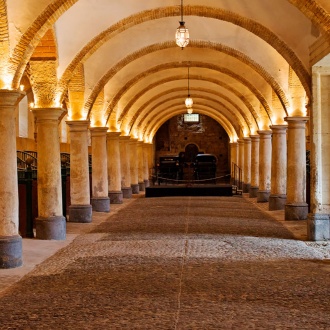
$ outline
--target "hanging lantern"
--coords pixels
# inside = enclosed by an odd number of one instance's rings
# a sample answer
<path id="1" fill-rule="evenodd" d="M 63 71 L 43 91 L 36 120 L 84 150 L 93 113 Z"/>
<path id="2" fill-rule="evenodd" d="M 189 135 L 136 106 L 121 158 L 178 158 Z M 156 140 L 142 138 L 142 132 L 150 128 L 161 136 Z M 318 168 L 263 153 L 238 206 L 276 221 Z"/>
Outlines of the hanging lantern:
<path id="1" fill-rule="evenodd" d="M 176 36 L 176 44 L 183 49 L 185 47 L 189 44 L 189 33 L 188 29 L 187 29 L 184 24 L 186 23 L 183 21 L 183 0 L 181 0 L 181 19 L 179 27 L 177 28 L 175 38 Z"/>

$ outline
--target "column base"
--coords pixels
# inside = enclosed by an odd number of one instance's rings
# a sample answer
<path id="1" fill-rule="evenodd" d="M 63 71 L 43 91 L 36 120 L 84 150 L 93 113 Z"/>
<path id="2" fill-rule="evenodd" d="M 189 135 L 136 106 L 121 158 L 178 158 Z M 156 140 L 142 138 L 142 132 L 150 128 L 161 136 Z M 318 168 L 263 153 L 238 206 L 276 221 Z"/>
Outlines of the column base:
<path id="1" fill-rule="evenodd" d="M 251 186 L 249 190 L 249 198 L 257 198 L 257 195 L 259 188 L 258 186 Z"/>
<path id="2" fill-rule="evenodd" d="M 18 235 L 14 235 L 16 236 L 0 236 L 0 269 L 5 269 L 16 268 L 22 266 L 22 237 Z"/>
<path id="3" fill-rule="evenodd" d="M 306 220 L 308 215 L 308 204 L 306 203 L 294 203 L 290 204 L 286 204 L 285 207 L 285 220 Z"/>
<path id="4" fill-rule="evenodd" d="M 92 205 L 70 205 L 69 208 L 69 217 L 68 221 L 70 222 L 83 223 L 88 223 L 92 222 Z"/>
<path id="5" fill-rule="evenodd" d="M 121 191 L 109 191 L 110 204 L 122 204 L 123 202 L 123 192 Z"/>
<path id="6" fill-rule="evenodd" d="M 310 213 L 308 216 L 307 221 L 307 239 L 311 241 L 320 241 L 329 240 L 330 238 L 330 215 L 328 214 L 314 214 Z"/>
<path id="7" fill-rule="evenodd" d="M 250 188 L 251 184 L 249 183 L 243 183 L 243 193 L 249 193 Z"/>
<path id="8" fill-rule="evenodd" d="M 273 194 L 269 196 L 269 211 L 276 210 L 283 210 L 285 209 L 286 199 L 286 195 L 284 194 Z"/>
<path id="9" fill-rule="evenodd" d="M 46 240 L 65 240 L 66 238 L 66 219 L 62 216 L 54 216 L 52 217 L 44 218 L 40 217 L 36 218 L 36 237 L 37 239 Z"/>
<path id="10" fill-rule="evenodd" d="M 97 198 L 91 198 L 91 200 L 92 210 L 96 212 L 109 212 L 110 210 L 110 201 L 109 197 L 99 197 Z"/>
<path id="11" fill-rule="evenodd" d="M 131 184 L 132 192 L 132 194 L 139 194 L 139 184 Z"/>
<path id="12" fill-rule="evenodd" d="M 123 187 L 122 190 L 123 194 L 123 198 L 127 198 L 128 199 L 132 198 L 132 188 L 130 187 Z"/>
<path id="13" fill-rule="evenodd" d="M 257 202 L 260 203 L 268 202 L 269 201 L 270 191 L 260 191 L 260 189 L 257 193 Z"/>
<path id="14" fill-rule="evenodd" d="M 139 191 L 144 192 L 145 190 L 145 183 L 143 182 L 139 182 Z"/>
<path id="15" fill-rule="evenodd" d="M 144 179 L 146 180 L 144 180 L 145 188 L 150 187 L 150 183 L 149 180 Z"/>

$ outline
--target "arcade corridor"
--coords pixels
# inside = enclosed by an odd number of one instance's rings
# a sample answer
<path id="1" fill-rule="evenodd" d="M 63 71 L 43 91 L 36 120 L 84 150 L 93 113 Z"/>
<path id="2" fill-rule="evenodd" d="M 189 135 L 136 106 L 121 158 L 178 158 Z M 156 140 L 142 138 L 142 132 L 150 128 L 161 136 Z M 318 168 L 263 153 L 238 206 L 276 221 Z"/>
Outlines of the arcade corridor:
<path id="1" fill-rule="evenodd" d="M 266 211 L 267 203 L 256 203 L 256 199 L 243 197 L 225 197 L 145 198 L 140 194 L 120 205 L 112 205 L 112 213 L 93 213 L 93 223 L 80 224 L 68 223 L 68 242 L 59 241 L 23 240 L 24 252 L 29 244 L 39 244 L 39 248 L 30 249 L 35 255 L 51 254 L 50 250 L 43 247 L 53 244 L 63 247 L 17 282 L 18 275 L 27 270 L 31 256 L 25 256 L 25 263 L 22 268 L 2 270 L 0 280 L 1 329 L 289 329 L 330 329 L 329 287 L 330 277 L 329 267 L 330 249 L 327 242 L 306 242 L 306 221 L 284 222 L 280 211 Z"/>

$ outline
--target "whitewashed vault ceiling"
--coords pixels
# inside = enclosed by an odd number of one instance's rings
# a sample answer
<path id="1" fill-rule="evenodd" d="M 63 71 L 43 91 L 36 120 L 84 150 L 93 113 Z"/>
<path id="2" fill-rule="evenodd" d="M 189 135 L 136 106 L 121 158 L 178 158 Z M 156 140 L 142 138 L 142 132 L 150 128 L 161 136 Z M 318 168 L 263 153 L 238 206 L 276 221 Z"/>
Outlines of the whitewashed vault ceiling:
<path id="1" fill-rule="evenodd" d="M 47 31 L 53 32 L 56 49 L 56 85 L 53 97 L 54 105 L 67 106 L 69 118 L 77 120 L 89 118 L 94 126 L 108 126 L 111 131 L 118 130 L 149 142 L 162 123 L 173 116 L 185 112 L 184 101 L 187 96 L 188 65 L 190 69 L 190 93 L 194 101 L 194 111 L 209 115 L 223 125 L 232 140 L 255 133 L 259 130 L 269 129 L 269 125 L 285 123 L 284 118 L 291 115 L 305 115 L 306 105 L 311 97 L 311 51 L 320 43 L 324 49 L 330 48 L 330 0 L 203 0 L 183 0 L 183 13 L 186 26 L 190 32 L 190 44 L 182 50 L 175 44 L 174 35 L 180 19 L 180 0 L 2 0 L 2 10 L 7 20 L 9 57 L 1 67 L 2 84 L 9 84 L 16 89 L 27 74 L 35 65 L 31 65 L 31 57 Z M 32 92 L 36 95 L 41 86 L 34 88 L 35 80 L 31 79 Z M 54 78 L 45 77 L 45 84 L 54 83 Z M 6 46 L 0 50 L 5 53 Z"/>

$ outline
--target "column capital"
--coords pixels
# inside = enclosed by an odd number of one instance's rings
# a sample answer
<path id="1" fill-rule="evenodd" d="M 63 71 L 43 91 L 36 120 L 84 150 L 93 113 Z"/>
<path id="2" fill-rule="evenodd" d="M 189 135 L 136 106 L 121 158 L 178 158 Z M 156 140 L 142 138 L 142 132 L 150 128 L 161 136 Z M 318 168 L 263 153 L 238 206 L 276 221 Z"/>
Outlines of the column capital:
<path id="1" fill-rule="evenodd" d="M 244 143 L 251 143 L 251 138 L 249 137 L 244 137 L 243 139 Z"/>
<path id="2" fill-rule="evenodd" d="M 70 128 L 70 132 L 75 132 L 84 131 L 88 129 L 90 124 L 90 121 L 88 120 L 68 120 L 70 121 L 66 121 L 66 123 L 69 127 Z"/>
<path id="3" fill-rule="evenodd" d="M 130 141 L 129 139 L 130 144 L 138 144 L 138 142 L 139 142 L 137 138 L 134 138 L 130 137 Z"/>
<path id="4" fill-rule="evenodd" d="M 0 96 L 1 102 L 0 107 L 3 108 L 1 107 L 15 106 L 20 100 L 22 98 L 26 95 L 26 93 L 22 91 L 18 90 L 5 90 L 1 89 L 0 92 Z"/>
<path id="5" fill-rule="evenodd" d="M 252 142 L 255 141 L 259 141 L 260 140 L 260 136 L 258 135 L 250 135 L 251 140 Z"/>
<path id="6" fill-rule="evenodd" d="M 280 133 L 284 134 L 286 133 L 288 126 L 289 125 L 271 125 L 269 126 L 273 133 L 282 134 Z"/>
<path id="7" fill-rule="evenodd" d="M 241 138 L 237 140 L 238 145 L 239 144 L 243 144 L 244 142 L 243 138 Z"/>
<path id="8" fill-rule="evenodd" d="M 305 116 L 294 116 L 290 117 L 286 117 L 283 119 L 289 123 L 293 122 L 297 122 L 300 123 L 298 122 L 306 123 L 309 119 L 309 117 Z"/>
<path id="9" fill-rule="evenodd" d="M 62 108 L 34 108 L 32 111 L 37 120 L 37 122 L 52 120 L 59 120 L 63 114 L 66 110 Z"/>
<path id="10" fill-rule="evenodd" d="M 91 133 L 91 136 L 94 137 L 101 136 L 105 136 L 108 130 L 108 127 L 90 127 L 89 129 Z"/>
<path id="11" fill-rule="evenodd" d="M 107 132 L 107 140 L 114 140 L 119 139 L 119 138 L 121 134 L 121 132 Z"/>
<path id="12" fill-rule="evenodd" d="M 130 140 L 130 136 L 121 136 L 120 134 L 119 138 L 120 142 L 128 142 Z"/>

